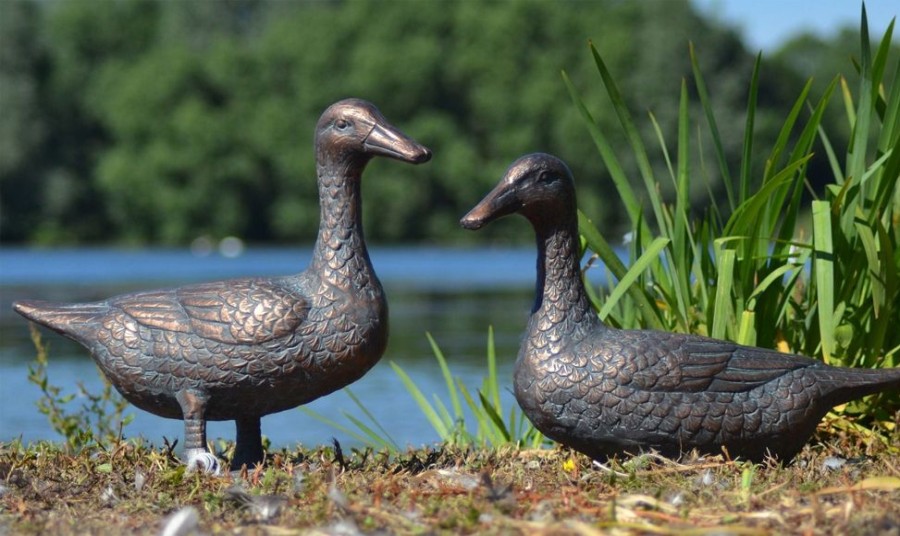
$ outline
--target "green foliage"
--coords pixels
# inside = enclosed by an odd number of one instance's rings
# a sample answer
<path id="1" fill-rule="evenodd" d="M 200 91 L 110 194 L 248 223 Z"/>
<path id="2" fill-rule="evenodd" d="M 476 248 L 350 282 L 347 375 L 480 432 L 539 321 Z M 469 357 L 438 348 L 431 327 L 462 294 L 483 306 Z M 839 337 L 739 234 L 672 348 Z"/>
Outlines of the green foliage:
<path id="1" fill-rule="evenodd" d="M 515 404 L 510 407 L 508 413 L 502 406 L 500 395 L 500 381 L 497 372 L 493 330 L 489 328 L 487 348 L 487 375 L 483 379 L 476 399 L 460 378 L 454 377 L 442 351 L 430 334 L 426 334 L 446 385 L 449 404 L 435 393 L 430 400 L 400 366 L 392 362 L 391 366 L 420 410 L 435 430 L 442 444 L 446 446 L 485 448 L 511 444 L 518 447 L 539 448 L 545 441 L 543 435 L 537 431 Z M 354 430 L 304 407 L 307 414 L 343 432 L 367 446 L 396 453 L 400 451 L 400 447 L 357 397 L 347 387 L 346 392 L 369 423 L 344 411 L 344 416 L 355 426 Z M 470 429 L 467 419 L 466 408 L 474 418 L 475 427 Z"/>
<path id="2" fill-rule="evenodd" d="M 715 54 L 704 66 L 717 75 L 713 89 L 727 118 L 735 114 L 742 98 L 733 77 L 752 60 L 736 37 L 701 20 L 686 0 L 666 2 L 666 10 L 652 4 L 608 0 L 559 4 L 533 0 L 518 2 L 426 2 L 413 8 L 406 2 L 272 2 L 241 0 L 211 3 L 121 0 L 99 11 L 93 2 L 70 0 L 63 2 L 3 2 L 0 9 L 29 15 L 0 18 L 14 30 L 2 35 L 19 61 L 0 66 L 26 88 L 15 100 L 19 115 L 0 114 L 1 132 L 10 139 L 11 167 L 0 169 L 1 239 L 49 243 L 112 240 L 129 243 L 186 244 L 200 235 L 236 235 L 252 241 L 311 241 L 317 228 L 318 210 L 313 176 L 312 127 L 324 107 L 341 97 L 356 96 L 373 100 L 393 123 L 434 150 L 434 160 L 421 168 L 376 161 L 363 189 L 367 208 L 364 215 L 368 238 L 384 241 L 484 240 L 458 231 L 457 220 L 511 159 L 534 149 L 565 154 L 578 176 L 597 178 L 581 191 L 582 207 L 609 223 L 621 220 L 618 206 L 603 203 L 609 196 L 605 171 L 591 164 L 591 148 L 556 76 L 564 67 L 578 80 L 587 79 L 591 66 L 578 47 L 589 39 L 604 49 L 613 69 L 628 73 L 622 87 L 641 102 L 653 106 L 691 70 L 681 51 L 687 32 Z M 783 106 L 774 83 L 764 87 L 772 97 L 760 105 L 759 116 L 773 118 Z M 657 119 L 663 133 L 673 132 L 677 117 L 661 111 Z M 510 228 L 500 224 L 484 232 L 496 238 Z M 691 203 L 705 201 L 704 189 L 690 191 Z M 613 125 L 613 114 L 597 114 L 602 125 Z M 729 158 L 738 157 L 739 145 L 725 146 Z"/>
<path id="3" fill-rule="evenodd" d="M 629 142 L 649 204 L 640 203 L 628 174 L 618 162 L 604 128 L 599 126 L 569 80 L 565 79 L 622 200 L 631 223 L 630 269 L 617 258 L 608 240 L 584 214 L 579 215 L 580 230 L 587 248 L 603 261 L 616 281 L 610 281 L 610 290 L 591 291 L 603 320 L 621 327 L 649 327 L 708 335 L 746 344 L 817 356 L 829 363 L 846 366 L 896 366 L 900 360 L 900 332 L 887 328 L 900 322 L 900 180 L 900 83 L 888 84 L 900 69 L 897 57 L 890 61 L 892 24 L 875 51 L 871 49 L 863 15 L 858 88 L 854 97 L 845 78 L 833 79 L 817 100 L 810 96 L 811 81 L 802 88 L 773 143 L 761 144 L 754 128 L 757 119 L 761 61 L 759 57 L 751 73 L 739 166 L 729 162 L 724 134 L 696 53 L 691 49 L 694 84 L 703 119 L 691 116 L 688 83 L 682 84 L 678 109 L 678 131 L 673 158 L 667 138 L 659 129 L 655 137 L 667 171 L 659 175 L 650 163 L 650 156 L 627 105 L 597 47 L 590 46 L 609 101 L 619 120 L 620 134 Z M 692 213 L 685 193 L 692 188 L 691 182 L 710 175 L 712 166 L 726 179 L 727 207 L 711 196 L 709 208 L 699 218 Z M 822 121 L 839 83 L 851 133 L 843 165 Z M 813 161 L 824 158 L 833 175 L 825 190 L 825 198 L 806 203 L 803 196 Z M 898 403 L 896 394 L 882 397 L 880 406 L 855 405 L 885 420 Z M 673 203 L 660 194 L 660 183 L 671 182 L 677 194 Z M 690 133 L 705 131 L 697 152 Z M 765 156 L 762 170 L 753 165 L 760 153 Z M 703 139 L 711 140 L 711 151 L 701 143 Z"/>
<path id="4" fill-rule="evenodd" d="M 123 415 L 128 405 L 127 401 L 115 392 L 108 381 L 104 381 L 104 388 L 97 394 L 89 392 L 80 381 L 78 385 L 78 393 L 62 395 L 62 389 L 50 383 L 47 371 L 48 361 L 47 350 L 36 327 L 31 325 L 31 334 L 36 350 L 35 362 L 28 367 L 28 381 L 39 388 L 43 394 L 37 403 L 39 411 L 47 417 L 53 429 L 65 438 L 67 446 L 76 451 L 88 446 L 110 444 L 121 438 L 122 431 L 133 419 L 133 415 Z M 79 409 L 72 411 L 68 409 L 77 396 L 84 399 Z"/>
<path id="5" fill-rule="evenodd" d="M 511 443 L 521 447 L 539 447 L 544 441 L 542 434 L 536 430 L 515 405 L 510 408 L 507 419 L 501 403 L 499 381 L 497 374 L 493 330 L 488 333 L 487 358 L 487 376 L 483 378 L 481 389 L 477 391 L 478 397 L 477 402 L 460 379 L 453 377 L 443 353 L 431 335 L 426 334 L 445 381 L 450 402 L 450 407 L 434 393 L 433 405 L 403 370 L 393 362 L 392 366 L 419 407 L 437 433 L 442 443 L 457 446 L 494 447 Z M 474 417 L 478 428 L 473 431 L 468 428 L 463 402 Z"/>

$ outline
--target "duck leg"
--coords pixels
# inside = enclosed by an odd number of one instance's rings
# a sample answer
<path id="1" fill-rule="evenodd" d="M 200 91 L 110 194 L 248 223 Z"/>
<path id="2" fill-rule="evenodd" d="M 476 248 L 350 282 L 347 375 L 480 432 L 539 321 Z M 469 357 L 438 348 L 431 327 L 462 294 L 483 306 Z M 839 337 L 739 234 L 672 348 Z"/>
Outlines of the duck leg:
<path id="1" fill-rule="evenodd" d="M 206 427 L 205 412 L 208 396 L 201 391 L 193 389 L 183 389 L 176 394 L 176 398 L 182 410 L 185 429 L 184 436 L 185 443 L 184 454 L 189 470 L 199 468 L 205 472 L 218 473 L 218 462 L 213 454 L 208 452 L 206 444 Z"/>
<path id="2" fill-rule="evenodd" d="M 236 443 L 234 455 L 231 464 L 231 470 L 239 470 L 245 463 L 249 469 L 263 461 L 263 448 L 262 448 L 260 416 L 245 416 L 240 418 L 236 419 Z"/>

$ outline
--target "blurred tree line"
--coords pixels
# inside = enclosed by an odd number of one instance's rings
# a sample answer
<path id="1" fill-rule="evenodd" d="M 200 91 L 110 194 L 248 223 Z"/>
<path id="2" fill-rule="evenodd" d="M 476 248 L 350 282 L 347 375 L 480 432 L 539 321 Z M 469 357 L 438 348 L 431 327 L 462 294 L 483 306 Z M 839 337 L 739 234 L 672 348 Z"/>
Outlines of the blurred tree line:
<path id="1" fill-rule="evenodd" d="M 580 206 L 603 225 L 616 225 L 622 215 L 606 173 L 559 75 L 564 69 L 589 102 L 598 122 L 615 122 L 586 45 L 589 39 L 601 50 L 628 101 L 642 117 L 651 109 L 673 143 L 680 79 L 690 76 L 688 41 L 693 41 L 717 107 L 727 151 L 739 162 L 746 94 L 754 58 L 734 32 L 699 16 L 687 1 L 630 2 L 619 0 L 584 2 L 411 2 L 222 0 L 217 2 L 158 2 L 153 0 L 55 1 L 4 0 L 0 5 L 0 240 L 5 243 L 118 243 L 182 245 L 203 234 L 217 239 L 232 234 L 253 242 L 312 241 L 317 230 L 318 213 L 312 145 L 314 122 L 330 102 L 352 95 L 373 101 L 391 122 L 435 151 L 433 160 L 420 168 L 375 160 L 363 182 L 366 236 L 379 242 L 460 241 L 476 238 L 458 230 L 457 219 L 486 192 L 514 158 L 532 151 L 554 152 L 569 162 L 579 183 Z M 809 37 L 797 39 L 764 64 L 757 116 L 758 139 L 772 138 L 807 76 L 821 72 L 823 85 L 839 72 L 853 74 L 848 54 L 859 47 L 844 33 L 832 43 Z M 715 165 L 709 165 L 709 188 L 721 191 Z M 692 194 L 701 209 L 709 200 L 704 188 Z M 508 227 L 498 224 L 487 231 L 501 239 Z M 646 136 L 655 136 L 646 120 Z"/>

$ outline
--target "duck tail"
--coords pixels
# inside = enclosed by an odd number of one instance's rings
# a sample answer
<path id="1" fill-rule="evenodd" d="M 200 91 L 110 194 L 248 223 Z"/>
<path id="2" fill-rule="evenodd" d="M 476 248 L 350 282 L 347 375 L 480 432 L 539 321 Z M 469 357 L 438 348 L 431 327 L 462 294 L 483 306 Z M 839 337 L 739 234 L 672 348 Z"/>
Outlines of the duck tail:
<path id="1" fill-rule="evenodd" d="M 840 373 L 829 379 L 834 381 L 835 387 L 833 394 L 837 404 L 843 403 L 872 394 L 891 390 L 895 392 L 900 390 L 900 367 L 896 368 L 878 369 L 845 368 L 839 369 Z"/>
<path id="2" fill-rule="evenodd" d="M 78 303 L 70 304 L 39 301 L 18 301 L 13 304 L 13 308 L 17 313 L 34 322 L 44 326 L 56 332 L 77 340 L 78 334 L 95 323 L 109 308 L 106 303 Z"/>

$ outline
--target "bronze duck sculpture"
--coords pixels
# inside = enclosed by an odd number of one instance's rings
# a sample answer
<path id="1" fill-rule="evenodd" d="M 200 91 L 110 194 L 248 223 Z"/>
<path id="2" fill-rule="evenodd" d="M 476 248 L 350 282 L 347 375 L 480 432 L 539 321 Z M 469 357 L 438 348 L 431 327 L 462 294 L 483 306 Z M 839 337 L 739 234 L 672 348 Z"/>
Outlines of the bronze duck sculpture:
<path id="1" fill-rule="evenodd" d="M 386 298 L 369 258 L 362 230 L 360 180 L 365 166 L 376 155 L 416 164 L 430 160 L 431 152 L 389 124 L 373 104 L 354 98 L 334 103 L 324 111 L 316 125 L 315 148 L 321 221 L 310 267 L 300 274 L 271 278 L 242 278 L 118 296 L 101 302 L 68 304 L 27 301 L 14 303 L 16 312 L 87 347 L 101 370 L 127 400 L 143 410 L 168 418 L 185 420 L 185 458 L 209 471 L 217 463 L 206 449 L 206 420 L 236 420 L 236 442 L 232 468 L 263 461 L 260 417 L 305 404 L 358 380 L 382 357 L 388 338 L 388 316 Z"/>
<path id="2" fill-rule="evenodd" d="M 530 221 L 536 233 L 538 250 L 536 299 L 515 366 L 513 391 L 520 406 L 538 430 L 555 440 L 598 460 L 617 454 L 654 450 L 672 458 L 693 450 L 716 455 L 726 448 L 728 455 L 761 462 L 768 454 L 788 462 L 803 446 L 825 414 L 836 405 L 883 390 L 900 388 L 900 368 L 883 370 L 837 368 L 809 358 L 693 335 L 644 330 L 619 330 L 605 325 L 591 307 L 581 276 L 574 181 L 565 163 L 549 154 L 532 154 L 515 161 L 497 186 L 460 221 L 463 227 L 475 230 L 502 216 L 518 212 Z"/>

